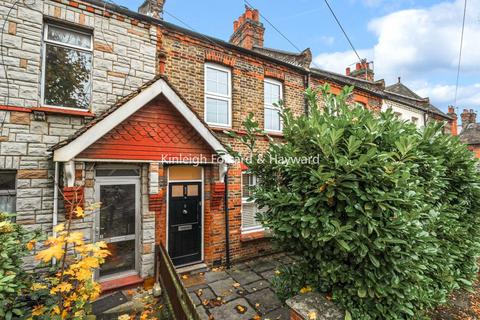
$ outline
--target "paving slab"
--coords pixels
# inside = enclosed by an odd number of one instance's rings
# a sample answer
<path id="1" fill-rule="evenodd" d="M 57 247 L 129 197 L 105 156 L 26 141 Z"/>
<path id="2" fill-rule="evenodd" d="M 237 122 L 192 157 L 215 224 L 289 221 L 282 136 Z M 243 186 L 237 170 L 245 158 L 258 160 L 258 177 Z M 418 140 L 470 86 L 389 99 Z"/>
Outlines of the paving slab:
<path id="1" fill-rule="evenodd" d="M 290 310 L 286 307 L 280 307 L 266 314 L 261 318 L 264 320 L 289 320 L 290 318 Z"/>
<path id="2" fill-rule="evenodd" d="M 276 268 L 277 266 L 277 264 L 272 261 L 271 261 L 268 259 L 261 258 L 254 261 L 250 264 L 250 268 L 254 271 L 258 273 L 259 273 L 271 270 Z"/>
<path id="3" fill-rule="evenodd" d="M 243 298 L 239 298 L 225 304 L 221 306 L 210 309 L 211 314 L 215 320 L 249 320 L 256 316 L 257 314 L 252 306 L 248 304 L 247 300 Z M 243 314 L 239 313 L 236 309 L 237 306 L 241 306 L 246 309 Z"/>
<path id="4" fill-rule="evenodd" d="M 211 300 L 216 298 L 217 297 L 211 289 L 207 287 L 208 288 L 205 288 L 194 291 L 194 293 L 198 298 L 202 303 L 205 300 Z"/>
<path id="5" fill-rule="evenodd" d="M 204 274 L 204 278 L 207 283 L 215 282 L 216 281 L 225 279 L 229 277 L 229 275 L 224 271 L 209 271 Z"/>
<path id="6" fill-rule="evenodd" d="M 237 282 L 241 284 L 242 285 L 254 282 L 255 281 L 260 280 L 261 278 L 258 274 L 250 270 L 237 270 L 233 271 L 229 271 L 230 276 Z"/>
<path id="7" fill-rule="evenodd" d="M 260 313 L 264 314 L 274 310 L 282 305 L 281 301 L 280 301 L 275 293 L 271 289 L 267 288 L 247 295 L 245 297 Z"/>
<path id="8" fill-rule="evenodd" d="M 197 295 L 197 294 L 193 293 L 195 292 L 190 292 L 189 295 L 194 305 L 197 306 L 201 304 L 201 302 Z"/>
<path id="9" fill-rule="evenodd" d="M 275 269 L 273 270 L 271 270 L 260 273 L 261 276 L 269 282 L 271 283 L 273 278 L 275 277 Z"/>
<path id="10" fill-rule="evenodd" d="M 198 290 L 199 289 L 203 289 L 208 287 L 207 283 L 202 283 L 204 284 L 201 284 L 193 286 L 186 288 L 188 292 L 193 292 Z"/>
<path id="11" fill-rule="evenodd" d="M 239 288 L 235 288 L 234 284 L 236 283 L 232 278 L 228 278 L 226 279 L 217 281 L 209 284 L 209 287 L 212 289 L 216 296 L 223 297 L 221 298 L 225 301 L 229 301 L 234 299 L 238 297 L 239 296 L 237 292 L 237 290 L 242 290 Z"/>
<path id="12" fill-rule="evenodd" d="M 200 320 L 208 320 L 210 319 L 209 316 L 206 311 L 204 307 L 202 306 L 198 306 L 200 307 L 196 307 L 196 310 L 199 316 Z"/>
<path id="13" fill-rule="evenodd" d="M 206 281 L 204 275 L 201 273 L 197 273 L 199 274 L 187 274 L 181 275 L 181 278 L 185 288 L 189 288 L 193 286 L 196 286 L 201 285 L 206 283 Z"/>
<path id="14" fill-rule="evenodd" d="M 246 292 L 251 293 L 261 290 L 270 286 L 270 284 L 267 279 L 262 279 L 252 283 L 244 285 L 243 288 L 244 288 Z"/>

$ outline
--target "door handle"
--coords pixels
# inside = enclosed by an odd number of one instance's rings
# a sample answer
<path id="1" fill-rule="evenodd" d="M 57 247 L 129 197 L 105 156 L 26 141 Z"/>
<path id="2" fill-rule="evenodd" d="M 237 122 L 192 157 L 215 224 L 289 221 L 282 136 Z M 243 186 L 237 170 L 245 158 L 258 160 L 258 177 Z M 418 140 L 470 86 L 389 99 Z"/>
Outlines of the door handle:
<path id="1" fill-rule="evenodd" d="M 183 209 L 182 212 L 184 215 L 188 214 L 188 211 L 185 209 Z"/>

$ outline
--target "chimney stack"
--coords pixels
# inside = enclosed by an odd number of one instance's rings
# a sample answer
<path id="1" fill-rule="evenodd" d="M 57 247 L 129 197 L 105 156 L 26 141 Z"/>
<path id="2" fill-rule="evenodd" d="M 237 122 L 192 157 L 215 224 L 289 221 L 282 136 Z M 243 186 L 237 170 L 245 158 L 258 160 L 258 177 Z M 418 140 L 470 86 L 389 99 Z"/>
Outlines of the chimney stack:
<path id="1" fill-rule="evenodd" d="M 370 68 L 370 64 L 366 59 L 362 59 L 362 61 L 356 64 L 355 70 L 352 71 L 350 67 L 346 68 L 346 75 L 348 76 L 357 78 L 373 82 L 374 80 L 374 73 L 372 69 Z"/>
<path id="2" fill-rule="evenodd" d="M 452 135 L 458 135 L 458 118 L 454 107 L 450 105 L 449 107 L 448 105 L 448 113 L 447 113 L 451 118 L 452 116 L 452 120 L 448 121 L 450 122 L 450 131 Z"/>
<path id="3" fill-rule="evenodd" d="M 255 46 L 259 47 L 263 47 L 264 41 L 264 33 L 265 29 L 259 18 L 259 14 L 258 10 L 245 6 L 245 12 L 235 21 L 233 25 L 234 29 L 233 33 L 230 39 L 230 43 L 243 47 L 247 49 L 251 49 Z"/>
<path id="4" fill-rule="evenodd" d="M 476 122 L 476 112 L 472 109 L 464 109 L 462 113 L 461 112 L 462 130 L 464 130 L 470 124 L 475 124 Z"/>
<path id="5" fill-rule="evenodd" d="M 142 14 L 150 16 L 154 18 L 161 19 L 163 19 L 163 10 L 166 0 L 145 0 L 142 5 L 138 8 L 138 12 Z"/>

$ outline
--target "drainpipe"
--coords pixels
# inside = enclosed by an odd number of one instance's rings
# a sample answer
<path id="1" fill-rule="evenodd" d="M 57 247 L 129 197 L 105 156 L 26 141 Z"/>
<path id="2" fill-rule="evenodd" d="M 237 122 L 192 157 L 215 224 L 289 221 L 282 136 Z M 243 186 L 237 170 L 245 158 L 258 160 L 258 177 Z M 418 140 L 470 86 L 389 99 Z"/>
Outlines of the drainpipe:
<path id="1" fill-rule="evenodd" d="M 304 77 L 304 89 L 306 90 L 309 88 L 310 84 L 310 73 L 308 72 Z M 304 97 L 304 101 L 305 105 L 304 107 L 305 115 L 309 116 L 309 106 L 307 97 Z"/>
<path id="2" fill-rule="evenodd" d="M 226 266 L 228 270 L 230 267 L 230 249 L 229 228 L 229 218 L 228 197 L 228 165 L 227 165 L 225 174 L 224 179 L 225 188 L 224 199 L 225 224 L 225 232 L 226 254 Z"/>
<path id="3" fill-rule="evenodd" d="M 53 237 L 56 237 L 56 233 L 53 229 L 58 223 L 58 190 L 59 170 L 59 164 L 58 162 L 54 162 L 55 169 L 54 174 L 54 187 L 53 204 L 53 208 L 52 227 Z M 53 262 L 54 266 L 56 262 L 55 258 L 54 257 Z"/>

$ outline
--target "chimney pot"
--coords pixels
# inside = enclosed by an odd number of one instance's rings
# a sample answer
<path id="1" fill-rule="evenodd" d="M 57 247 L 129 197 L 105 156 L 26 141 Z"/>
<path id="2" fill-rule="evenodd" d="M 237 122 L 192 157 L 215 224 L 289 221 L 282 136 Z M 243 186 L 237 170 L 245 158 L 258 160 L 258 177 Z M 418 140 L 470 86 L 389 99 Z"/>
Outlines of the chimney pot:
<path id="1" fill-rule="evenodd" d="M 234 32 L 230 39 L 230 43 L 246 48 L 251 50 L 254 46 L 263 47 L 264 41 L 264 32 L 265 30 L 262 23 L 259 22 L 259 11 L 255 9 L 245 6 L 245 11 L 234 23 Z"/>
<path id="2" fill-rule="evenodd" d="M 361 64 L 360 63 L 356 63 L 356 70 L 360 70 L 361 68 Z"/>
<path id="3" fill-rule="evenodd" d="M 346 70 L 346 75 L 349 76 L 351 72 L 351 68 L 349 67 L 347 67 Z"/>
<path id="4" fill-rule="evenodd" d="M 254 21 L 259 22 L 259 13 L 258 9 L 254 9 L 256 10 L 253 10 L 253 19 Z"/>
<path id="5" fill-rule="evenodd" d="M 166 0 L 145 0 L 142 5 L 138 8 L 138 12 L 158 19 L 163 19 L 164 3 L 165 5 Z"/>

